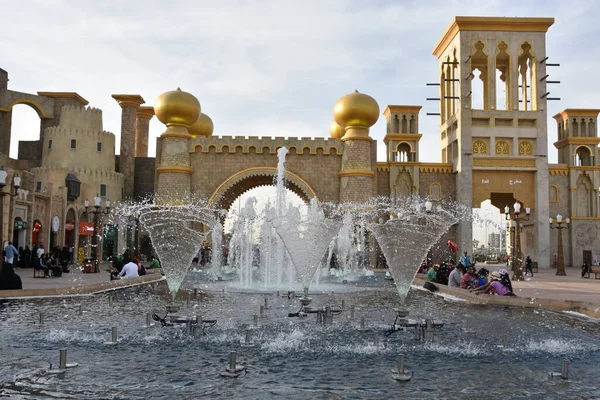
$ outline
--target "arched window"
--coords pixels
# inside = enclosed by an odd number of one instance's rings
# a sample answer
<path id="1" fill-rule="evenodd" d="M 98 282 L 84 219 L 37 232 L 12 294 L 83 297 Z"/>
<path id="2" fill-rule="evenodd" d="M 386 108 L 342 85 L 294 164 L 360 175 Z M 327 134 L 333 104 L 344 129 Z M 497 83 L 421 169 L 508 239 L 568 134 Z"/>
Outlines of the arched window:
<path id="1" fill-rule="evenodd" d="M 405 114 L 402 118 L 401 127 L 401 132 L 399 133 L 407 133 L 408 131 L 407 122 L 407 118 Z"/>
<path id="2" fill-rule="evenodd" d="M 510 110 L 510 58 L 507 52 L 508 46 L 503 40 L 497 45 L 498 52 L 496 55 L 496 97 L 496 110 Z"/>
<path id="3" fill-rule="evenodd" d="M 500 140 L 496 143 L 495 148 L 495 154 L 498 155 L 510 155 L 510 148 L 509 143 L 503 140 Z"/>
<path id="4" fill-rule="evenodd" d="M 475 154 L 488 154 L 487 148 L 487 144 L 482 140 L 476 140 L 473 142 L 472 149 L 472 153 Z"/>
<path id="5" fill-rule="evenodd" d="M 397 161 L 402 162 L 408 162 L 413 161 L 412 158 L 411 148 L 409 144 L 404 142 L 398 145 L 396 149 L 397 155 L 398 153 L 397 159 L 398 157 Z"/>
<path id="6" fill-rule="evenodd" d="M 576 118 L 573 118 L 572 121 L 572 136 L 575 137 L 580 137 L 579 124 Z"/>
<path id="7" fill-rule="evenodd" d="M 536 93 L 535 87 L 536 83 L 536 69 L 535 58 L 531 52 L 531 46 L 527 41 L 521 46 L 522 52 L 518 59 L 518 65 L 519 71 L 518 71 L 519 95 L 519 110 L 537 110 L 537 98 L 532 94 Z"/>
<path id="8" fill-rule="evenodd" d="M 488 62 L 488 56 L 483 51 L 484 45 L 481 41 L 477 41 L 474 46 L 476 51 L 471 56 L 471 69 L 470 73 L 471 87 L 471 109 L 489 109 L 488 104 L 489 95 Z"/>
<path id="9" fill-rule="evenodd" d="M 399 120 L 398 115 L 394 115 L 392 119 L 392 133 L 399 133 L 399 127 L 400 123 Z"/>
<path id="10" fill-rule="evenodd" d="M 595 125 L 594 120 L 593 118 L 590 118 L 588 124 L 588 137 L 596 137 L 596 129 Z"/>
<path id="11" fill-rule="evenodd" d="M 578 166 L 589 166 L 593 165 L 591 152 L 589 148 L 585 146 L 581 146 L 576 149 L 575 157 L 575 165 Z"/>

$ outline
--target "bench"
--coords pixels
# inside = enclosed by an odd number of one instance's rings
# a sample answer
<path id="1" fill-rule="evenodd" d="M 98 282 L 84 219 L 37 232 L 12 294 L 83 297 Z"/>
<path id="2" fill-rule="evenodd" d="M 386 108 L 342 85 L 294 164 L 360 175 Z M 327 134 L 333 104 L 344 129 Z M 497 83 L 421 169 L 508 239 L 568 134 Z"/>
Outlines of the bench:
<path id="1" fill-rule="evenodd" d="M 595 279 L 600 279 L 600 267 L 596 266 L 593 266 L 589 268 L 587 275 L 588 278 L 590 278 L 590 275 L 593 274 L 595 275 Z"/>
<path id="2" fill-rule="evenodd" d="M 43 269 L 39 269 L 33 268 L 33 278 L 45 278 L 45 270 Z"/>

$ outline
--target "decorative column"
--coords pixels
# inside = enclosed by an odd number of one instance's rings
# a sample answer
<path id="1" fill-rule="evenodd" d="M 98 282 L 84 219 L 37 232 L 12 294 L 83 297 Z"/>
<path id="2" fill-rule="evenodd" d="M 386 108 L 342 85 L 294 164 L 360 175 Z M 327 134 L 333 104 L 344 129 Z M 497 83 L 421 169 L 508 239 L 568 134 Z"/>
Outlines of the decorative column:
<path id="1" fill-rule="evenodd" d="M 137 110 L 141 104 L 145 102 L 143 98 L 139 95 L 131 94 L 115 94 L 111 96 L 118 102 L 122 109 L 121 128 L 121 140 L 119 162 L 119 172 L 124 173 L 124 199 L 133 199 L 135 158 L 136 117 Z"/>
<path id="2" fill-rule="evenodd" d="M 149 127 L 149 123 L 154 115 L 154 108 L 149 106 L 142 106 L 137 109 L 136 114 L 135 137 L 135 157 L 148 157 L 148 149 Z"/>
<path id="3" fill-rule="evenodd" d="M 168 127 L 160 137 L 160 154 L 157 154 L 157 163 L 155 185 L 155 202 L 170 203 L 176 202 L 186 199 L 191 193 L 191 178 L 192 170 L 190 164 L 189 143 L 192 138 L 188 131 L 188 126 L 196 122 L 200 114 L 201 109 L 199 101 L 191 94 L 178 89 L 173 91 L 166 92 L 159 96 L 154 105 L 154 110 L 158 119 Z"/>
<path id="4" fill-rule="evenodd" d="M 364 202 L 373 196 L 374 190 L 373 184 L 375 175 L 373 164 L 371 147 L 373 139 L 369 135 L 369 128 L 377 122 L 380 110 L 376 100 L 369 96 L 356 91 L 344 96 L 337 101 L 334 107 L 334 119 L 338 125 L 344 128 L 345 134 L 341 139 L 344 143 L 344 150 L 341 168 L 339 174 L 341 181 L 339 199 L 340 203 L 349 202 Z"/>

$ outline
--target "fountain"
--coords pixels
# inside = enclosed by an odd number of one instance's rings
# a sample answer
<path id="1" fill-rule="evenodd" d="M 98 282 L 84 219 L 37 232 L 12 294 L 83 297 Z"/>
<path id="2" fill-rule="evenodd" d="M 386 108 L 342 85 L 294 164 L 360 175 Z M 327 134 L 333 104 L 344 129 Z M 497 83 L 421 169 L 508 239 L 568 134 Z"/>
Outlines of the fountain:
<path id="1" fill-rule="evenodd" d="M 176 203 L 170 200 L 162 199 L 156 199 L 156 203 L 122 203 L 113 209 L 114 216 L 119 219 L 123 219 L 133 215 L 137 217 L 142 225 L 148 232 L 155 251 L 161 261 L 161 265 L 163 269 L 173 301 L 187 273 L 193 258 L 200 248 L 207 234 L 199 230 L 203 225 L 210 228 L 215 221 L 212 210 L 207 209 L 204 203 L 191 200 L 180 200 Z"/>
<path id="2" fill-rule="evenodd" d="M 320 398 L 443 398 L 452 393 L 475 397 L 491 393 L 502 399 L 518 395 L 551 399 L 599 397 L 597 357 L 600 347 L 597 343 L 600 327 L 596 322 L 535 308 L 477 307 L 444 299 L 425 291 L 408 290 L 426 250 L 458 219 L 470 217 L 462 208 L 445 204 L 438 208 L 420 198 L 401 203 L 379 198 L 365 204 L 338 207 L 312 202 L 306 214 L 290 209 L 278 214 L 275 210 L 286 202 L 284 196 L 262 216 L 253 214 L 254 202 L 247 201 L 247 217 L 258 219 L 250 226 L 242 219 L 239 226 L 260 232 L 261 246 L 269 241 L 269 264 L 257 261 L 242 279 L 264 290 L 231 290 L 230 284 L 240 285 L 240 280 L 200 280 L 206 275 L 186 273 L 205 233 L 196 231 L 200 223 L 210 227 L 216 216 L 203 205 L 137 205 L 134 210 L 150 234 L 165 269 L 167 284 L 156 287 L 138 286 L 85 298 L 85 313 L 77 312 L 81 299 L 39 298 L 0 302 L 0 397 L 31 398 L 85 398 L 110 396 L 116 398 L 254 398 Z M 383 272 L 358 276 L 352 285 L 339 283 L 338 277 L 323 287 L 315 285 L 318 269 L 345 220 L 348 232 L 368 230 L 379 241 L 395 281 L 386 280 Z M 278 282 L 279 256 L 290 260 L 279 276 L 282 283 L 302 284 L 304 292 L 300 300 L 303 314 L 316 314 L 318 324 L 306 319 L 289 320 L 288 315 L 299 312 L 295 292 L 266 298 L 263 291 Z M 202 289 L 202 293 L 178 306 L 184 316 L 154 319 L 161 322 L 153 325 L 147 316 L 157 308 L 171 306 L 174 294 L 179 290 Z M 80 366 L 54 375 L 47 366 L 56 358 L 57 349 L 67 349 Z M 415 335 L 381 335 L 395 316 L 394 331 L 415 328 Z M 333 319 L 343 308 L 350 303 L 354 320 Z M 458 328 L 467 307 L 472 334 Z M 548 373 L 548 365 L 557 365 L 564 359 L 561 373 Z M 233 244 L 244 250 L 248 262 L 252 249 L 240 241 Z M 219 230 L 212 226 L 213 246 L 217 250 Z M 107 327 L 111 327 L 113 347 L 106 345 Z M 219 314 L 219 324 L 202 316 Z M 510 336 L 512 346 L 496 347 Z M 222 381 L 229 377 L 237 379 L 234 385 Z M 488 357 L 500 350 L 502 357 Z M 413 319 L 408 319 L 407 303 Z M 259 306 L 263 309 L 259 324 Z M 396 364 L 392 377 L 388 372 Z M 354 321 L 361 321 L 359 330 Z"/>

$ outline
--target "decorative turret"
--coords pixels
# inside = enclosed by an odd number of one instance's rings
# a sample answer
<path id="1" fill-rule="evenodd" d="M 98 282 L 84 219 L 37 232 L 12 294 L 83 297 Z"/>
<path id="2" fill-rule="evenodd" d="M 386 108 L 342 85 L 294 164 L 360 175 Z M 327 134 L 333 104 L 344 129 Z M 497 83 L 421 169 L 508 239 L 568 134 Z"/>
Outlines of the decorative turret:
<path id="1" fill-rule="evenodd" d="M 166 92 L 159 96 L 154 105 L 154 110 L 158 119 L 168 127 L 161 136 L 159 146 L 160 155 L 157 159 L 155 194 L 160 201 L 170 200 L 177 201 L 184 199 L 190 194 L 192 169 L 190 165 L 189 143 L 192 137 L 188 131 L 188 127 L 196 122 L 200 116 L 201 108 L 199 101 L 189 93 L 182 91 L 178 88 L 177 90 Z"/>
<path id="2" fill-rule="evenodd" d="M 377 122 L 380 110 L 378 104 L 371 96 L 356 92 L 341 97 L 335 104 L 333 113 L 335 121 L 346 132 L 341 139 L 344 143 L 344 152 L 341 169 L 339 175 L 341 179 L 340 202 L 360 202 L 368 200 L 375 193 L 374 182 L 375 171 L 372 154 L 375 143 L 369 136 L 369 128 Z"/>

